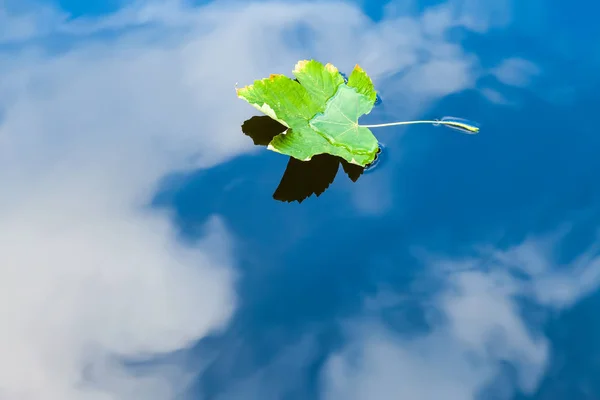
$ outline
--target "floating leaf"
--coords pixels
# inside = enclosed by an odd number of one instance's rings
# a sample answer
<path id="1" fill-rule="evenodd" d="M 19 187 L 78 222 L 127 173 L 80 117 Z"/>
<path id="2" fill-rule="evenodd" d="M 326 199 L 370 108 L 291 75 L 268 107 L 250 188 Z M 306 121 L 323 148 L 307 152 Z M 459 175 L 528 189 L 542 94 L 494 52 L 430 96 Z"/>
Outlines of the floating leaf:
<path id="1" fill-rule="evenodd" d="M 279 184 L 273 195 L 274 200 L 289 202 L 296 201 L 300 203 L 313 194 L 318 196 L 327 190 L 336 177 L 341 163 L 344 171 L 353 182 L 357 181 L 364 171 L 363 167 L 350 163 L 339 157 L 326 154 L 315 155 L 310 161 L 303 162 L 291 157 Z M 267 116 L 255 116 L 242 123 L 242 131 L 253 140 L 254 144 L 266 146 L 275 136 L 286 130 L 285 126 Z"/>
<path id="2" fill-rule="evenodd" d="M 356 164 L 364 165 L 373 160 L 378 148 L 378 142 L 369 129 L 358 125 L 358 120 L 359 116 L 369 112 L 373 108 L 374 101 L 363 95 L 357 93 L 355 89 L 344 85 L 339 87 L 338 91 L 328 102 L 324 113 L 316 115 L 310 122 L 310 126 L 315 130 L 321 132 L 327 132 L 326 138 L 332 145 L 346 148 L 351 153 L 364 160 L 365 156 L 369 159 L 365 160 Z"/>
<path id="3" fill-rule="evenodd" d="M 364 166 L 373 161 L 378 151 L 377 140 L 368 128 L 359 127 L 358 122 L 359 117 L 370 112 L 375 102 L 377 95 L 367 74 L 357 64 L 347 81 L 331 63 L 324 65 L 314 60 L 308 61 L 304 60 L 297 63 L 293 71 L 296 81 L 283 75 L 272 75 L 253 84 L 237 90 L 237 95 L 264 113 L 287 127 L 286 131 L 276 137 L 269 143 L 268 148 L 306 162 L 318 154 L 328 154 L 340 157 L 351 163 Z"/>
<path id="4" fill-rule="evenodd" d="M 287 128 L 268 143 L 268 149 L 287 155 L 301 161 L 310 161 L 315 155 L 328 154 L 339 157 L 350 163 L 363 167 L 373 162 L 379 150 L 379 143 L 369 128 L 415 124 L 430 124 L 446 126 L 472 135 L 479 132 L 478 125 L 469 121 L 450 117 L 439 120 L 406 121 L 369 125 L 359 125 L 358 119 L 365 114 L 369 114 L 375 104 L 381 101 L 374 88 L 372 80 L 360 66 L 356 65 L 348 78 L 331 64 L 324 65 L 314 60 L 302 60 L 297 63 L 293 71 L 295 80 L 280 74 L 273 74 L 267 78 L 256 81 L 251 85 L 236 90 L 238 96 Z"/>

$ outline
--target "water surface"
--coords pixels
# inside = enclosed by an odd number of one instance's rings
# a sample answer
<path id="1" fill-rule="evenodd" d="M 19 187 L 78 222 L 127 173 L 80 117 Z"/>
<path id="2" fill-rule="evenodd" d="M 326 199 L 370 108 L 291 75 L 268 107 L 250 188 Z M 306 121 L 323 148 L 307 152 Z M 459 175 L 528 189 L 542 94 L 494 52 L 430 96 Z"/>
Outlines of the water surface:
<path id="1" fill-rule="evenodd" d="M 600 138 L 595 117 L 600 100 L 598 6 L 574 7 L 572 3 L 439 1 L 339 2 L 80 2 L 46 0 L 43 7 L 11 2 L 0 5 L 0 175 L 6 189 L 0 202 L 0 257 L 1 351 L 9 356 L 0 360 L 0 398 L 270 400 L 504 399 L 578 400 L 599 399 L 600 271 L 597 229 L 600 219 Z M 382 100 L 360 124 L 455 116 L 478 122 L 482 130 L 476 136 L 428 125 L 373 129 L 383 147 L 376 164 L 365 170 L 324 154 L 304 163 L 266 149 L 267 142 L 283 128 L 236 97 L 234 88 L 278 72 L 290 75 L 296 61 L 313 58 L 350 72 L 357 62 L 371 75 Z"/>

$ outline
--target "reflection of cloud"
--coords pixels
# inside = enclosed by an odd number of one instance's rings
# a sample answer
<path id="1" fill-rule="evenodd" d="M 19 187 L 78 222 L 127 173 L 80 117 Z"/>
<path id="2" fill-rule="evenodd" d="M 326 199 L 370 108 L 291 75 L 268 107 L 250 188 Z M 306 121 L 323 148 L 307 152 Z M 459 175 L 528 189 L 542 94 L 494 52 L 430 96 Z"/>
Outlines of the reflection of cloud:
<path id="1" fill-rule="evenodd" d="M 310 16 L 329 15 L 328 6 L 253 6 L 232 12 L 212 6 L 203 11 L 172 9 L 148 15 L 168 19 L 128 34 L 72 43 L 69 52 L 48 55 L 26 46 L 0 61 L 2 120 L 0 127 L 0 176 L 7 188 L 0 202 L 0 233 L 4 247 L 0 276 L 3 309 L 1 337 L 3 358 L 0 362 L 1 397 L 64 399 L 99 398 L 104 391 L 109 399 L 173 398 L 176 381 L 169 376 L 187 377 L 183 372 L 160 368 L 147 375 L 126 369 L 110 356 L 142 356 L 181 348 L 227 322 L 234 304 L 227 229 L 216 216 L 206 228 L 206 237 L 194 246 L 178 242 L 167 215 L 141 208 L 151 197 L 157 180 L 174 168 L 187 167 L 192 160 L 195 166 L 208 167 L 253 147 L 239 132 L 239 124 L 251 111 L 235 98 L 234 81 L 249 81 L 284 66 L 288 70 L 301 55 L 287 52 L 275 34 L 291 22 Z M 53 32 L 52 21 L 32 12 L 32 30 L 18 34 L 19 41 Z M 81 33 L 105 28 L 102 21 L 116 21 L 114 15 L 95 21 L 73 23 Z M 135 24 L 147 9 L 140 7 L 137 14 L 118 14 L 118 23 L 111 22 L 111 28 Z M 342 8 L 350 20 L 361 16 L 354 8 Z M 54 31 L 69 31 L 67 24 Z M 318 35 L 330 36 L 326 27 Z M 275 61 L 269 55 L 278 54 L 282 59 Z"/>
<path id="2" fill-rule="evenodd" d="M 431 98 L 438 99 L 446 95 L 464 90 L 473 84 L 473 76 L 471 71 L 469 71 L 470 66 L 468 61 L 460 58 L 452 60 L 430 61 L 419 68 L 410 71 L 403 79 L 407 88 L 413 92 L 420 92 L 424 96 L 431 96 Z"/>
<path id="3" fill-rule="evenodd" d="M 498 66 L 492 70 L 492 74 L 501 82 L 507 85 L 522 87 L 529 85 L 531 82 L 532 78 L 540 73 L 540 69 L 536 65 L 529 61 L 518 58 L 510 58 L 505 60 Z"/>
<path id="4" fill-rule="evenodd" d="M 513 10 L 513 0 L 499 0 L 492 3 L 485 3 L 475 0 L 457 0 L 452 2 L 454 11 L 459 15 L 460 25 L 477 32 L 485 32 L 493 28 L 497 28 L 507 26 L 511 21 Z"/>
<path id="5" fill-rule="evenodd" d="M 280 352 L 268 365 L 258 368 L 246 377 L 237 382 L 234 382 L 225 389 L 224 393 L 219 394 L 215 399 L 219 400 L 257 400 L 293 398 L 309 398 L 304 396 L 298 396 L 298 392 L 306 392 L 305 371 L 317 355 L 318 344 L 314 337 L 309 335 L 283 348 Z"/>
<path id="6" fill-rule="evenodd" d="M 231 244 L 226 228 L 216 216 L 206 228 L 206 237 L 194 246 L 179 242 L 167 216 L 141 208 L 152 195 L 157 180 L 172 169 L 193 166 L 207 168 L 252 149 L 252 144 L 239 133 L 239 123 L 253 111 L 235 98 L 233 83 L 250 81 L 273 72 L 288 72 L 297 60 L 307 56 L 330 62 L 347 71 L 358 61 L 376 78 L 407 71 L 409 79 L 387 92 L 393 96 L 408 88 L 413 113 L 433 98 L 456 91 L 471 82 L 471 59 L 456 45 L 446 43 L 442 34 L 447 18 L 442 15 L 431 18 L 423 34 L 416 18 L 398 17 L 374 24 L 355 6 L 340 3 L 262 4 L 212 4 L 196 10 L 176 1 L 146 3 L 139 2 L 112 15 L 69 21 L 57 10 L 28 9 L 16 14 L 0 8 L 1 43 L 23 46 L 0 56 L 0 124 L 0 177 L 7 187 L 0 201 L 0 235 L 5 246 L 0 271 L 2 314 L 0 377 L 2 397 L 62 399 L 160 399 L 172 397 L 171 371 L 159 370 L 147 377 L 127 370 L 110 356 L 137 356 L 179 349 L 227 322 L 234 305 L 228 248 Z M 310 49 L 290 49 L 281 33 L 300 23 L 311 33 Z M 38 44 L 49 38 L 48 49 Z M 425 49 L 426 57 L 417 63 Z"/>
<path id="7" fill-rule="evenodd" d="M 21 2 L 17 1 L 4 0 L 0 2 L 0 45 L 8 43 L 18 42 L 34 38 L 52 31 L 56 25 L 61 23 L 64 19 L 65 15 L 51 7 L 43 4 L 24 1 Z"/>
<path id="8" fill-rule="evenodd" d="M 372 174 L 368 174 L 349 189 L 353 191 L 353 204 L 360 213 L 373 216 L 385 214 L 390 208 L 394 206 L 390 185 L 387 183 L 385 175 L 379 174 L 380 171 L 374 171 Z"/>
<path id="9" fill-rule="evenodd" d="M 447 33 L 458 24 L 458 17 L 452 15 L 449 4 L 425 10 L 422 15 L 401 15 L 388 18 L 368 32 L 370 39 L 386 38 L 366 46 L 369 50 L 363 63 L 365 70 L 374 76 L 376 88 L 382 91 L 384 102 L 394 113 L 389 117 L 398 118 L 410 118 L 444 96 L 472 87 L 478 75 L 477 59 L 474 55 L 465 53 L 462 47 L 449 39 Z M 398 72 L 402 76 L 398 80 Z"/>
<path id="10" fill-rule="evenodd" d="M 482 88 L 481 90 L 480 88 L 480 93 L 484 96 L 491 102 L 498 104 L 507 105 L 511 104 L 502 94 L 495 90 L 490 88 Z"/>
<path id="11" fill-rule="evenodd" d="M 366 399 L 375 398 L 383 400 L 395 398 L 397 392 L 416 400 L 431 400 L 441 398 L 453 400 L 474 399 L 477 393 L 488 385 L 498 373 L 503 360 L 515 364 L 523 389 L 530 389 L 535 386 L 543 371 L 547 357 L 547 346 L 545 341 L 531 336 L 516 311 L 515 302 L 492 277 L 477 273 L 462 273 L 460 278 L 452 282 L 435 305 L 446 321 L 438 323 L 428 334 L 411 339 L 402 339 L 378 324 L 362 326 L 351 345 L 330 359 L 326 371 L 326 398 Z"/>
<path id="12" fill-rule="evenodd" d="M 526 286 L 529 292 L 539 303 L 559 310 L 569 308 L 583 298 L 596 290 L 600 285 L 600 257 L 597 245 L 585 251 L 569 263 L 569 268 L 554 269 L 551 257 L 551 245 L 558 239 L 553 238 L 542 240 L 529 240 L 522 245 L 496 255 L 498 259 L 505 263 L 522 269 L 534 279 Z"/>
<path id="13" fill-rule="evenodd" d="M 198 114 L 198 109 L 211 108 L 211 102 L 222 105 L 224 99 L 207 99 L 195 80 L 198 57 L 180 44 L 174 48 L 166 43 L 149 45 L 141 38 L 125 37 L 112 43 L 82 43 L 66 54 L 44 55 L 32 51 L 14 52 L 10 61 L 0 62 L 3 75 L 2 120 L 0 127 L 0 176 L 7 190 L 0 201 L 0 235 L 3 246 L 0 263 L 1 332 L 0 398 L 94 399 L 173 398 L 174 383 L 185 383 L 185 372 L 161 367 L 149 373 L 132 373 L 111 357 L 139 357 L 183 348 L 228 321 L 234 306 L 233 278 L 228 250 L 231 243 L 226 227 L 216 216 L 206 227 L 206 237 L 195 244 L 181 244 L 168 216 L 141 208 L 151 198 L 157 178 L 181 164 L 198 149 L 198 164 L 209 166 L 244 148 L 236 136 L 237 121 L 231 121 L 232 132 L 223 131 L 218 141 L 210 139 L 222 124 Z M 210 66 L 198 73 L 211 73 Z"/>
<path id="14" fill-rule="evenodd" d="M 166 215 L 139 208 L 151 197 L 157 180 L 172 169 L 190 166 L 209 167 L 252 148 L 252 144 L 239 133 L 239 123 L 252 111 L 234 97 L 234 82 L 247 82 L 276 71 L 287 72 L 302 55 L 302 49 L 288 50 L 282 33 L 301 21 L 311 32 L 311 56 L 340 64 L 346 69 L 371 58 L 371 66 L 393 72 L 409 61 L 403 52 L 386 52 L 390 45 L 389 25 L 372 25 L 357 7 L 340 4 L 253 4 L 234 8 L 212 4 L 196 11 L 173 1 L 130 6 L 112 15 L 68 21 L 60 11 L 21 10 L 19 15 L 4 10 L 0 17 L 3 28 L 2 42 L 22 45 L 0 59 L 2 122 L 0 129 L 0 177 L 12 189 L 2 196 L 0 232 L 6 247 L 2 264 L 2 332 L 3 360 L 0 367 L 3 394 L 9 397 L 58 398 L 96 398 L 101 390 L 108 392 L 107 398 L 170 398 L 175 383 L 162 368 L 147 376 L 133 375 L 110 356 L 137 356 L 179 349 L 225 323 L 233 308 L 228 233 L 217 217 L 206 228 L 207 237 L 196 246 L 179 243 Z M 37 47 L 43 38 L 61 44 L 62 53 L 43 52 Z"/>
<path id="15" fill-rule="evenodd" d="M 520 307 L 520 299 L 526 299 L 540 306 L 550 306 L 559 310 L 570 306 L 579 299 L 597 289 L 600 284 L 599 258 L 592 249 L 575 260 L 571 268 L 558 270 L 550 259 L 548 242 L 528 241 L 507 251 L 493 252 L 491 265 L 472 260 L 463 262 L 435 262 L 434 271 L 444 270 L 443 288 L 436 296 L 425 315 L 429 315 L 430 331 L 419 336 L 406 338 L 394 333 L 375 319 L 359 319 L 350 323 L 352 341 L 340 352 L 330 357 L 323 375 L 325 398 L 366 399 L 376 398 L 382 400 L 396 398 L 398 394 L 415 400 L 444 399 L 474 399 L 487 390 L 495 390 L 495 398 L 510 398 L 513 390 L 504 363 L 508 363 L 515 369 L 517 387 L 527 394 L 534 391 L 545 371 L 549 360 L 547 339 L 541 335 L 540 327 L 525 318 Z"/>

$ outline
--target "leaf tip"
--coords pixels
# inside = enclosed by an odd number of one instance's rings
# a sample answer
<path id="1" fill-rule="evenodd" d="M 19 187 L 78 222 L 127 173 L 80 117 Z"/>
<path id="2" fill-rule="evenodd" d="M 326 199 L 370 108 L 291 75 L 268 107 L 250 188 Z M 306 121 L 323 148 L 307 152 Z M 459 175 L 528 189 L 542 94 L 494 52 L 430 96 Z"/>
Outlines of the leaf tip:
<path id="1" fill-rule="evenodd" d="M 338 73 L 339 71 L 333 64 L 329 63 L 328 62 L 325 66 L 325 68 L 328 72 L 333 73 Z"/>
<path id="2" fill-rule="evenodd" d="M 278 153 L 281 153 L 278 149 L 273 146 L 272 143 L 270 143 L 267 145 L 267 149 Z"/>
<path id="3" fill-rule="evenodd" d="M 301 60 L 296 63 L 296 64 L 293 72 L 297 72 L 305 69 L 307 65 L 310 61 L 308 60 Z"/>
<path id="4" fill-rule="evenodd" d="M 249 85 L 241 88 L 237 87 L 237 82 L 235 88 L 235 89 L 237 97 L 241 97 L 243 96 L 245 92 L 247 92 L 252 89 L 252 85 Z"/>

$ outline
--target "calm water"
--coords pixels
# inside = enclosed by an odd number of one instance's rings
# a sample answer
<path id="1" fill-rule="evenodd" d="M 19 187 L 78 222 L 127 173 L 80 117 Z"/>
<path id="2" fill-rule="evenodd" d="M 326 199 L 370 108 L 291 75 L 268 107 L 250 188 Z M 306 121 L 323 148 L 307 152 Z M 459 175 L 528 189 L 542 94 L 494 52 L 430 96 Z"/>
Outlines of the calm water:
<path id="1" fill-rule="evenodd" d="M 0 136 L 6 131 L 4 178 L 15 191 L 7 195 L 6 232 L 33 232 L 6 236 L 10 248 L 40 248 L 48 262 L 28 259 L 30 252 L 10 253 L 5 263 L 39 278 L 40 307 L 33 309 L 25 300 L 14 315 L 52 315 L 36 324 L 6 318 L 16 344 L 23 331 L 49 332 L 31 347 L 51 361 L 37 361 L 25 351 L 14 356 L 43 377 L 60 364 L 40 390 L 67 399 L 88 399 L 69 371 L 115 399 L 289 400 L 488 399 L 584 400 L 600 398 L 600 291 L 599 225 L 600 221 L 600 136 L 595 116 L 600 105 L 600 31 L 596 19 L 600 6 L 506 1 L 478 5 L 468 1 L 428 2 L 277 4 L 200 3 L 193 5 L 135 6 L 111 20 L 118 2 L 81 4 L 66 1 L 47 4 L 90 19 L 36 36 L 2 39 L 0 53 L 9 84 L 0 85 Z M 266 143 L 283 128 L 234 96 L 234 82 L 242 86 L 275 72 L 290 75 L 296 60 L 314 57 L 348 71 L 358 62 L 373 78 L 381 100 L 361 124 L 454 116 L 476 121 L 482 129 L 476 136 L 427 125 L 372 129 L 383 146 L 376 163 L 365 170 L 324 154 L 306 163 L 266 150 Z M 0 399 L 34 384 L 20 384 L 10 364 L 0 364 Z M 108 365 L 113 356 L 163 383 L 148 386 Z M 56 227 L 22 222 L 57 215 Z M 182 167 L 180 161 L 196 158 L 199 165 Z M 184 372 L 150 368 L 167 365 L 180 367 Z M 200 254 L 182 252 L 199 242 Z M 6 295 L 7 305 L 23 297 Z M 223 271 L 232 271 L 232 277 L 216 277 Z M 62 349 L 57 359 L 47 349 Z M 162 384 L 176 389 L 165 395 Z M 212 229 L 216 215 L 222 228 Z"/>
<path id="2" fill-rule="evenodd" d="M 480 272 L 486 277 L 505 272 L 506 265 L 494 263 L 494 253 L 521 245 L 526 238 L 560 229 L 564 223 L 572 224 L 563 238 L 550 250 L 559 270 L 572 268 L 567 264 L 594 242 L 599 215 L 600 192 L 594 183 L 600 172 L 600 137 L 586 115 L 600 100 L 592 86 L 580 89 L 573 103 L 556 105 L 541 99 L 529 90 L 516 90 L 520 105 L 501 107 L 469 89 L 441 100 L 422 117 L 433 118 L 448 114 L 475 118 L 483 128 L 477 137 L 428 126 L 373 130 L 385 145 L 376 165 L 365 172 L 329 156 L 319 156 L 307 164 L 264 150 L 185 177 L 184 184 L 156 197 L 156 205 L 174 208 L 182 234 L 190 234 L 213 213 L 221 214 L 240 242 L 236 252 L 242 277 L 238 285 L 241 305 L 227 331 L 199 343 L 196 352 L 217 351 L 214 359 L 198 379 L 198 391 L 210 399 L 230 392 L 233 385 L 257 398 L 319 399 L 320 381 L 329 355 L 343 349 L 349 340 L 343 321 L 366 313 L 396 335 L 397 340 L 418 340 L 436 329 L 441 317 L 433 302 L 447 279 L 467 279 L 468 274 Z M 598 367 L 588 353 L 597 347 L 598 321 L 594 314 L 600 298 L 591 292 L 573 307 L 552 304 L 528 297 L 529 291 L 515 295 L 514 304 L 534 337 L 547 336 L 551 365 L 537 387 L 514 398 L 592 398 L 600 389 L 594 378 Z M 482 340 L 497 351 L 497 381 L 481 386 L 481 395 L 501 398 L 514 385 L 531 378 L 526 368 L 536 369 L 535 360 L 518 360 L 528 354 L 511 340 L 511 323 L 498 316 L 497 326 L 481 328 Z M 284 129 L 267 117 L 257 116 L 243 122 L 240 133 L 259 146 Z M 474 264 L 465 272 L 460 265 L 432 267 L 421 256 L 423 251 L 459 261 L 473 256 Z M 595 278 L 595 265 L 587 273 L 564 271 L 556 279 L 572 279 L 584 287 Z M 521 274 L 532 266 L 518 266 L 508 270 L 525 283 L 547 278 Z M 478 312 L 476 292 L 468 319 L 488 318 L 485 304 Z M 386 100 L 365 120 L 383 122 Z M 577 290 L 557 282 L 547 291 Z M 365 298 L 373 298 L 372 308 L 365 312 Z"/>

